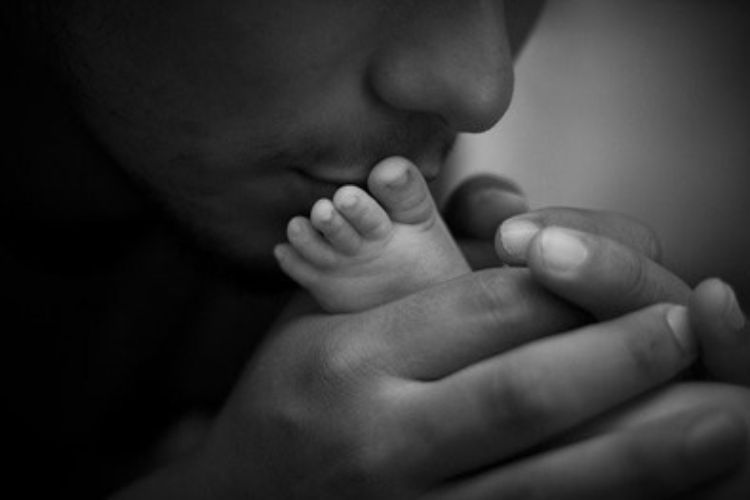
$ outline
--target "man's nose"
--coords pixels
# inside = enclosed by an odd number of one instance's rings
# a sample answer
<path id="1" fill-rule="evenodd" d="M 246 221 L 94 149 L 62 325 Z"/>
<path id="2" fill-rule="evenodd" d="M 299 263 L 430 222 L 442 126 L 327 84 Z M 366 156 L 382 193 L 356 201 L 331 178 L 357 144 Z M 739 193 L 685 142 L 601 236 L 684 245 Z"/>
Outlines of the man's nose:
<path id="1" fill-rule="evenodd" d="M 371 84 L 377 96 L 389 106 L 404 111 L 438 115 L 452 129 L 458 132 L 479 132 L 488 129 L 498 121 L 508 108 L 513 88 L 512 57 L 507 38 L 502 0 L 432 0 L 418 3 L 420 10 L 396 27 L 397 34 L 375 55 L 370 71 Z"/>

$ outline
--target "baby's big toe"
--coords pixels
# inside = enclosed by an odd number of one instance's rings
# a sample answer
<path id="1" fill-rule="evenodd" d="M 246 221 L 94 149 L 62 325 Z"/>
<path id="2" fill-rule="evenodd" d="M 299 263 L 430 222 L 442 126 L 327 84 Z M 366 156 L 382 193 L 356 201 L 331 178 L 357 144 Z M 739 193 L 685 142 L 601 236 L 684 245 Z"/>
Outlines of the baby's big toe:
<path id="1" fill-rule="evenodd" d="M 394 157 L 385 160 L 375 166 L 370 175 L 368 181 L 369 190 L 382 205 L 393 221 L 405 224 L 418 224 L 427 222 L 436 215 L 436 206 L 424 178 L 417 168 L 410 162 L 403 158 Z"/>

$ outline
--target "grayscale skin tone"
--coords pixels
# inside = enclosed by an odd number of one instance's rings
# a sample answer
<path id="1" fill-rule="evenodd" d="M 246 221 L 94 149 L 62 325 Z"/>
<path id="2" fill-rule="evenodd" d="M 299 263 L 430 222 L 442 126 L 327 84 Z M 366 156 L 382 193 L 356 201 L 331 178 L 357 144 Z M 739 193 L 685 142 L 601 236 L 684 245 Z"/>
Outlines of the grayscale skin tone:
<path id="1" fill-rule="evenodd" d="M 747 368 L 748 336 L 734 313 L 732 293 L 719 282 L 707 282 L 693 290 L 661 265 L 652 234 L 628 218 L 594 212 L 558 209 L 520 214 L 500 227 L 517 195 L 487 178 L 454 198 L 453 230 L 471 239 L 472 253 L 496 236 L 494 252 L 502 261 L 519 265 L 466 273 L 376 307 L 349 314 L 311 314 L 277 325 L 254 354 L 201 444 L 188 455 L 146 475 L 121 491 L 115 498 L 586 498 L 668 498 L 689 493 L 698 498 L 735 498 L 749 487 L 747 438 L 750 414 Z M 348 183 L 364 187 L 373 168 L 386 158 L 405 157 L 429 180 L 437 176 L 456 133 L 485 131 L 502 117 L 512 97 L 514 52 L 538 3 L 489 0 L 254 0 L 77 1 L 71 1 L 54 18 L 63 28 L 52 36 L 80 117 L 115 164 L 204 242 L 252 272 L 275 265 L 272 248 L 284 239 L 287 222 Z M 108 195 L 108 209 L 124 218 L 140 210 L 138 199 L 114 179 L 102 178 L 97 185 Z M 717 390 L 673 379 L 696 361 L 699 344 Z M 599 416 L 611 419 L 576 436 L 569 431 Z M 101 163 L 83 159 L 80 171 L 99 176 Z M 610 413 L 628 401 L 633 405 L 618 418 Z M 566 435 L 555 447 L 539 446 Z"/>
<path id="2" fill-rule="evenodd" d="M 275 254 L 283 270 L 311 293 L 318 303 L 328 312 L 339 313 L 362 311 L 406 296 L 412 293 L 470 272 L 469 265 L 441 217 L 426 183 L 416 167 L 404 158 L 388 158 L 374 167 L 368 178 L 368 191 L 353 185 L 341 186 L 330 199 L 324 198 L 314 204 L 308 217 L 296 217 L 289 222 L 287 231 L 288 243 L 275 247 Z"/>

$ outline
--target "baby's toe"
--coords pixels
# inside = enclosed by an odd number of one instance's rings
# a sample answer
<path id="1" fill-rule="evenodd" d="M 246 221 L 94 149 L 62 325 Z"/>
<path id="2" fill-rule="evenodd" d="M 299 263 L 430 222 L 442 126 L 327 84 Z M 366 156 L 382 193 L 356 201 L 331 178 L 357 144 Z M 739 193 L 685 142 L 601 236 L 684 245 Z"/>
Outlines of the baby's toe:
<path id="1" fill-rule="evenodd" d="M 302 258 L 307 260 L 313 265 L 319 267 L 330 267 L 336 264 L 336 255 L 329 243 L 314 228 L 310 220 L 304 217 L 294 217 L 289 223 L 287 227 L 287 237 L 291 245 Z"/>
<path id="2" fill-rule="evenodd" d="M 388 158 L 376 166 L 371 173 L 368 182 L 369 189 L 387 212 L 393 221 L 405 224 L 418 224 L 427 223 L 435 218 L 437 211 L 434 201 L 424 178 L 417 168 L 405 158 Z"/>
<path id="3" fill-rule="evenodd" d="M 302 286 L 308 288 L 313 285 L 319 278 L 319 274 L 306 258 L 302 257 L 291 244 L 279 244 L 274 248 L 273 252 L 276 259 L 284 273 Z"/>
<path id="4" fill-rule="evenodd" d="M 390 232 L 392 228 L 391 220 L 383 209 L 368 193 L 356 186 L 344 186 L 337 191 L 333 198 L 333 203 L 338 210 L 349 223 L 353 229 L 366 239 L 381 239 L 386 237 Z"/>
<path id="5" fill-rule="evenodd" d="M 318 230 L 334 249 L 348 255 L 353 255 L 360 249 L 362 242 L 362 237 L 342 215 L 330 200 L 326 199 L 321 199 L 313 205 L 311 212 L 310 219 L 314 228 Z"/>

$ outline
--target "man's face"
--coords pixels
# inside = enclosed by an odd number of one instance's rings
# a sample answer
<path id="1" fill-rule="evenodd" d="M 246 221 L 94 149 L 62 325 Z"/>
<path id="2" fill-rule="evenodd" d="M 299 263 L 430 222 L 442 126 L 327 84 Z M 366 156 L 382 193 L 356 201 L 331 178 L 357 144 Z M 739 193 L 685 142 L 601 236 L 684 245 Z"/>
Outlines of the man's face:
<path id="1" fill-rule="evenodd" d="M 429 179 L 438 173 L 457 132 L 484 130 L 497 121 L 508 107 L 512 89 L 512 60 L 506 30 L 506 8 L 501 0 L 105 0 L 83 2 L 70 12 L 68 55 L 84 118 L 121 166 L 148 185 L 182 220 L 230 254 L 250 264 L 270 254 L 272 246 L 281 240 L 287 219 L 307 211 L 316 199 L 331 195 L 337 186 L 347 183 L 363 184 L 372 166 L 386 156 L 403 155 L 415 162 Z"/>

